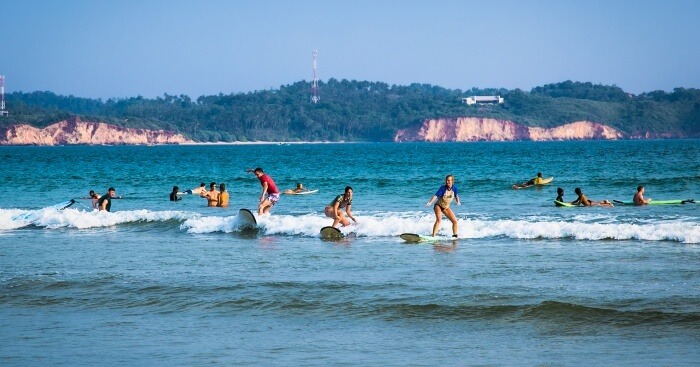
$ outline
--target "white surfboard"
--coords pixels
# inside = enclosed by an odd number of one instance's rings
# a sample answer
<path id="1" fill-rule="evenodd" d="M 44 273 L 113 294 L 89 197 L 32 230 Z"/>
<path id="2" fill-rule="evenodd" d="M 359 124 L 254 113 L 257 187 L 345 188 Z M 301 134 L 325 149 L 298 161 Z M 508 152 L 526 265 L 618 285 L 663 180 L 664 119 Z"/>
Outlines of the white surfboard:
<path id="1" fill-rule="evenodd" d="M 282 193 L 289 195 L 300 195 L 313 194 L 319 191 L 318 189 L 314 190 L 308 190 L 299 192 L 295 192 L 292 190 L 286 190 Z"/>
<path id="2" fill-rule="evenodd" d="M 239 209 L 239 213 L 238 217 L 241 222 L 247 227 L 253 227 L 257 226 L 257 222 L 254 215 L 253 214 L 249 209 L 241 208 L 243 209 Z"/>
<path id="3" fill-rule="evenodd" d="M 320 235 L 322 239 L 339 239 L 344 237 L 344 236 L 340 230 L 334 227 L 330 226 L 325 226 L 327 227 L 323 227 L 320 231 Z"/>
<path id="4" fill-rule="evenodd" d="M 458 238 L 451 238 L 440 236 L 432 236 L 422 235 L 411 233 L 404 233 L 400 235 L 400 238 L 407 242 L 411 242 L 415 243 L 420 242 L 434 242 L 440 240 L 455 240 Z"/>

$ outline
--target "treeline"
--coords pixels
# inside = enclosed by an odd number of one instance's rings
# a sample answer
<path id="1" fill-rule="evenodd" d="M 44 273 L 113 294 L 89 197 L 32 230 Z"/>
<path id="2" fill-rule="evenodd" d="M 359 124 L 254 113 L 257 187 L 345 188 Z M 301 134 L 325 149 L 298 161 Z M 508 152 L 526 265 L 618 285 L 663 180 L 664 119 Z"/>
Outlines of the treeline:
<path id="1" fill-rule="evenodd" d="M 700 137 L 700 90 L 677 88 L 671 93 L 656 91 L 634 96 L 618 87 L 568 81 L 534 88 L 530 91 L 498 89 L 451 90 L 427 84 L 391 85 L 380 82 L 354 81 L 330 79 L 319 84 L 321 101 L 314 105 L 310 100 L 310 83 L 303 81 L 283 86 L 278 89 L 224 95 L 202 96 L 194 100 L 185 95 L 166 95 L 153 99 L 141 97 L 102 100 L 58 95 L 50 92 L 12 93 L 6 96 L 10 116 L 0 119 L 0 127 L 25 122 L 40 128 L 75 115 L 86 121 L 102 121 L 121 126 L 177 131 L 197 141 L 296 141 L 340 140 L 389 141 L 397 130 L 418 125 L 427 118 L 484 117 L 510 120 L 530 126 L 552 127 L 575 121 L 588 120 L 612 126 L 632 135 L 667 134 L 677 136 Z M 501 105 L 465 105 L 461 99 L 473 95 L 500 95 L 507 101 Z"/>

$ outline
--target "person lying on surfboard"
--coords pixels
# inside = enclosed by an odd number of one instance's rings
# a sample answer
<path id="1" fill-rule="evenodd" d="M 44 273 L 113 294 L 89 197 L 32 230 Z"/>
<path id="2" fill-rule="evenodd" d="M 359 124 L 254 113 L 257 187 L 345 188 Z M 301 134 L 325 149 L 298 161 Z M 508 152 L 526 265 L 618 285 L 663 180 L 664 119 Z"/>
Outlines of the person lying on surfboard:
<path id="1" fill-rule="evenodd" d="M 514 184 L 513 187 L 515 189 L 525 188 L 530 187 L 536 185 L 540 185 L 544 184 L 544 180 L 542 177 L 542 173 L 538 172 L 536 177 L 529 180 L 520 184 Z"/>
<path id="2" fill-rule="evenodd" d="M 633 199 L 633 203 L 636 205 L 645 205 L 652 201 L 652 199 L 645 199 L 643 195 L 645 191 L 645 190 L 644 186 L 640 185 L 637 189 L 637 193 L 634 195 Z"/>
<path id="3" fill-rule="evenodd" d="M 445 184 L 440 187 L 436 193 L 426 204 L 426 206 L 430 206 L 433 202 L 437 201 L 434 206 L 434 212 L 436 216 L 436 220 L 433 227 L 432 236 L 436 236 L 440 227 L 442 214 L 444 214 L 452 223 L 453 237 L 458 237 L 458 228 L 457 219 L 453 211 L 449 207 L 454 198 L 457 205 L 461 205 L 457 188 L 454 184 L 454 176 L 450 174 L 445 177 Z"/>
<path id="4" fill-rule="evenodd" d="M 324 210 L 326 216 L 335 219 L 331 227 L 336 227 L 340 223 L 344 227 L 350 225 L 349 221 L 342 212 L 342 209 L 345 208 L 348 217 L 352 219 L 356 224 L 357 222 L 351 212 L 352 201 L 353 197 L 353 188 L 347 185 L 343 194 L 338 195 Z"/>
<path id="5" fill-rule="evenodd" d="M 298 194 L 303 192 L 310 191 L 310 190 L 303 187 L 302 183 L 297 183 L 296 188 L 294 189 L 288 189 L 283 192 L 286 194 Z"/>
<path id="6" fill-rule="evenodd" d="M 570 203 L 578 206 L 582 205 L 585 206 L 604 206 L 611 207 L 615 206 L 611 202 L 607 200 L 599 201 L 598 202 L 590 200 L 583 194 L 581 188 L 575 188 L 575 192 L 578 196 L 576 200 Z"/>

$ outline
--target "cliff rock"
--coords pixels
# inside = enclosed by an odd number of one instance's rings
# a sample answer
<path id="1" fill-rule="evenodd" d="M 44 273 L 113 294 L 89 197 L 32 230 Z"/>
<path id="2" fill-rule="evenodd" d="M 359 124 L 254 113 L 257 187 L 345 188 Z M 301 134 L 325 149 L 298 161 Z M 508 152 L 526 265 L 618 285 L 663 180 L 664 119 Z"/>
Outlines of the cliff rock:
<path id="1" fill-rule="evenodd" d="M 0 130 L 0 145 L 76 145 L 80 144 L 91 145 L 139 145 L 170 144 L 193 143 L 182 135 L 171 131 L 128 128 L 97 122 L 83 122 L 78 117 L 53 124 L 41 129 L 28 125 L 16 125 Z"/>
<path id="2" fill-rule="evenodd" d="M 434 142 L 506 141 L 516 141 L 587 140 L 614 140 L 624 138 L 624 134 L 613 128 L 602 124 L 586 121 L 579 121 L 552 128 L 529 127 L 510 121 L 485 118 L 463 117 L 450 119 L 426 119 L 421 126 L 397 131 L 394 137 L 395 142 L 421 141 Z"/>

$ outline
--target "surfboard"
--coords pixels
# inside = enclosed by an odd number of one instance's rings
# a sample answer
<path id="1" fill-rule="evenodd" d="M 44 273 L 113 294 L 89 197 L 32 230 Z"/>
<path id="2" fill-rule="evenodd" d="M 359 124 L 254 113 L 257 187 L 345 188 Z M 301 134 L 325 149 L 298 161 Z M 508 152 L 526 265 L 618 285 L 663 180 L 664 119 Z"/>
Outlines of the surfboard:
<path id="1" fill-rule="evenodd" d="M 563 202 L 555 200 L 554 201 L 555 205 L 559 207 L 575 207 L 577 206 L 570 203 Z"/>
<path id="2" fill-rule="evenodd" d="M 325 226 L 327 227 L 323 227 L 320 231 L 320 235 L 322 239 L 339 239 L 344 237 L 344 236 L 340 230 L 334 227 L 330 226 Z"/>
<path id="3" fill-rule="evenodd" d="M 290 189 L 286 190 L 282 193 L 289 195 L 301 195 L 312 194 L 318 192 L 318 189 L 314 190 L 310 190 L 298 192 L 294 192 L 293 190 L 288 190 Z"/>
<path id="4" fill-rule="evenodd" d="M 550 184 L 553 180 L 553 177 L 549 177 L 542 180 L 541 183 L 537 184 L 529 185 L 525 185 L 518 183 L 513 185 L 512 188 L 515 189 L 522 189 L 531 187 L 536 186 L 542 186 Z"/>
<path id="5" fill-rule="evenodd" d="M 653 200 L 645 205 L 680 205 L 684 204 L 695 203 L 695 199 L 689 199 L 683 200 L 680 199 L 676 200 Z M 614 203 L 624 205 L 637 205 L 632 201 L 625 201 L 613 200 Z"/>
<path id="6" fill-rule="evenodd" d="M 250 227 L 254 227 L 257 226 L 257 222 L 255 217 L 252 212 L 248 209 L 242 208 L 243 209 L 239 209 L 239 213 L 238 217 L 241 222 L 246 226 Z"/>
<path id="7" fill-rule="evenodd" d="M 71 206 L 76 203 L 76 200 L 75 199 L 71 199 L 66 201 L 47 207 L 49 208 L 53 208 L 58 210 L 62 210 L 67 208 Z"/>
<path id="8" fill-rule="evenodd" d="M 450 238 L 437 236 L 432 236 L 422 235 L 411 233 L 404 233 L 400 235 L 400 238 L 407 242 L 432 242 L 440 240 L 445 240 L 450 239 Z M 456 238 L 451 238 L 452 239 L 456 240 Z"/>

